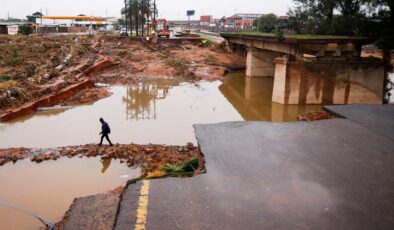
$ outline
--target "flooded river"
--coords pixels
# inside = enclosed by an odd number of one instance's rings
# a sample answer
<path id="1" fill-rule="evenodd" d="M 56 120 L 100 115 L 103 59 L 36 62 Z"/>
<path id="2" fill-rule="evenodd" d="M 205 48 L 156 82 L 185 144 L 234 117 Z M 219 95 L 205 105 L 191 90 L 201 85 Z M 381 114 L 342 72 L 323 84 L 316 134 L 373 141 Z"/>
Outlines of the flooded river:
<path id="1" fill-rule="evenodd" d="M 216 81 L 183 82 L 178 80 L 147 80 L 136 86 L 111 88 L 112 96 L 97 102 L 92 105 L 82 106 L 62 111 L 39 112 L 31 116 L 10 122 L 0 124 L 0 147 L 54 147 L 92 143 L 97 143 L 99 139 L 100 125 L 98 120 L 101 116 L 110 124 L 112 129 L 111 138 L 113 142 L 125 144 L 131 143 L 144 144 L 152 143 L 157 144 L 184 145 L 188 142 L 196 143 L 192 125 L 199 123 L 214 123 L 228 121 L 253 120 L 266 121 L 295 121 L 298 114 L 310 111 L 322 110 L 320 106 L 283 105 L 271 102 L 273 78 L 244 78 L 242 74 L 232 74 L 224 82 Z"/>
<path id="2" fill-rule="evenodd" d="M 281 105 L 271 102 L 273 78 L 246 78 L 241 74 L 231 74 L 223 81 L 209 81 L 187 82 L 173 79 L 145 80 L 137 85 L 126 87 L 111 87 L 112 96 L 90 105 L 80 106 L 66 110 L 41 112 L 10 122 L 0 124 L 0 148 L 21 147 L 43 148 L 94 143 L 99 141 L 100 124 L 98 118 L 103 117 L 111 126 L 112 132 L 110 136 L 113 142 L 120 143 L 183 145 L 189 142 L 196 143 L 192 125 L 198 123 L 214 123 L 228 121 L 253 120 L 266 121 L 295 121 L 298 114 L 310 111 L 322 110 L 320 106 Z M 138 170 L 132 170 L 114 160 L 108 169 L 103 171 L 103 164 L 97 159 L 84 159 L 74 158 L 36 164 L 26 160 L 0 167 L 0 201 L 21 207 L 53 221 L 58 221 L 67 209 L 74 198 L 89 195 L 106 192 L 126 183 L 127 180 L 138 175 Z M 0 206 L 0 229 L 35 229 L 41 225 L 37 220 L 28 216 Z"/>

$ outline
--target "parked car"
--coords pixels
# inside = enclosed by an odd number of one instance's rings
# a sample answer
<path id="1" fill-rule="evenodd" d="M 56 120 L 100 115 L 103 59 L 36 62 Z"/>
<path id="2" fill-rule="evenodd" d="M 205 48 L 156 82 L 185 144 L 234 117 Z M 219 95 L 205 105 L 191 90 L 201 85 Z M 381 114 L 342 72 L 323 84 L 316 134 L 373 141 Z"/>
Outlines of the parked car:
<path id="1" fill-rule="evenodd" d="M 127 32 L 126 28 L 121 28 L 121 30 L 119 32 L 120 36 L 128 36 L 128 32 Z"/>

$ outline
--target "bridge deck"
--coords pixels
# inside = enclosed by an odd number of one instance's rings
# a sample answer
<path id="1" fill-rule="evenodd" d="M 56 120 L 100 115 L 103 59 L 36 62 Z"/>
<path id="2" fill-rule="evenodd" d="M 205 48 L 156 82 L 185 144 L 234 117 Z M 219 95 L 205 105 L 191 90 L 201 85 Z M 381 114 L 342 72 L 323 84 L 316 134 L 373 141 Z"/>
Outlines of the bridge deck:
<path id="1" fill-rule="evenodd" d="M 311 55 L 319 57 L 326 56 L 333 56 L 337 57 L 344 56 L 360 56 L 361 52 L 361 46 L 370 43 L 371 39 L 360 37 L 328 36 L 316 35 L 285 35 L 284 39 L 280 41 L 276 38 L 274 34 L 258 33 L 222 33 L 221 36 L 225 38 L 230 45 L 234 44 L 271 51 L 278 52 L 295 56 L 301 56 L 305 54 Z"/>

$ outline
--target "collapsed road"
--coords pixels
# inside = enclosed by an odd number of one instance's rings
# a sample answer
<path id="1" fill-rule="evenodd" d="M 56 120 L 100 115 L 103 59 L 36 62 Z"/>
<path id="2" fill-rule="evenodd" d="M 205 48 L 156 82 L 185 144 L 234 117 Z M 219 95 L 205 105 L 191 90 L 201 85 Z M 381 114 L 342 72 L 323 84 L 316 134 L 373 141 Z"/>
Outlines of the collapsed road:
<path id="1" fill-rule="evenodd" d="M 147 229 L 388 229 L 393 229 L 394 198 L 393 159 L 394 148 L 392 122 L 394 111 L 393 105 L 381 106 L 367 106 L 332 106 L 327 109 L 349 119 L 337 118 L 323 121 L 283 123 L 257 122 L 231 122 L 215 124 L 195 125 L 197 139 L 200 147 L 205 156 L 207 173 L 187 180 L 172 178 L 150 181 L 149 190 L 146 194 L 135 192 L 135 184 L 126 189 L 131 194 L 149 197 L 149 202 L 145 207 L 146 216 L 142 225 Z M 139 222 L 138 217 L 129 218 L 129 226 L 138 226 Z M 360 117 L 356 113 L 365 110 L 369 111 Z M 377 116 L 391 119 L 377 120 Z M 134 229 L 130 227 L 118 229 Z"/>

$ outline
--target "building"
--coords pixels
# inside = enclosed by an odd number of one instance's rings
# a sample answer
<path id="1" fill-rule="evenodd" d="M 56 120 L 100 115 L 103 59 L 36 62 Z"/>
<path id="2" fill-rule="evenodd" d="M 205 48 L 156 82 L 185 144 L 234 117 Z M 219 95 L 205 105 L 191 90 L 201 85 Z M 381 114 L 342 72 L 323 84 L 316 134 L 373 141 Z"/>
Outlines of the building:
<path id="1" fill-rule="evenodd" d="M 210 27 L 213 23 L 214 25 L 214 21 L 213 16 L 209 15 L 207 16 L 201 16 L 200 19 L 200 26 L 203 27 Z"/>
<path id="2" fill-rule="evenodd" d="M 0 24 L 0 34 L 8 34 L 8 25 L 1 23 Z"/>
<path id="3" fill-rule="evenodd" d="M 250 14 L 238 13 L 230 17 L 226 18 L 226 21 L 225 26 L 231 29 L 244 29 L 248 27 L 252 27 L 253 25 L 254 20 L 264 15 L 265 14 Z"/>
<path id="4" fill-rule="evenodd" d="M 226 18 L 224 23 L 224 27 L 230 29 L 238 30 L 243 28 L 242 23 L 242 17 L 241 17 L 234 15 L 233 16 Z"/>
<path id="5" fill-rule="evenodd" d="M 14 35 L 18 34 L 19 26 L 22 25 L 28 25 L 32 26 L 32 23 L 26 22 L 0 22 L 0 34 L 3 34 Z"/>

